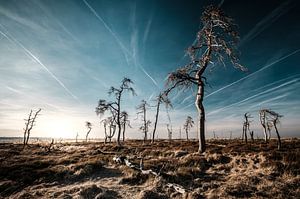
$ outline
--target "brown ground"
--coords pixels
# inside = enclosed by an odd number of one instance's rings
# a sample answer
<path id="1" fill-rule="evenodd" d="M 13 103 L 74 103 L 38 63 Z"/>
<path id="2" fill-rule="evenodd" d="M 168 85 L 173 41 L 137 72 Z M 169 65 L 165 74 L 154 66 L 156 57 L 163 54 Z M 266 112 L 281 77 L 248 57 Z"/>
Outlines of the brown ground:
<path id="1" fill-rule="evenodd" d="M 256 141 L 247 145 L 238 140 L 208 140 L 207 152 L 201 155 L 197 154 L 197 141 L 159 141 L 152 145 L 148 144 L 143 145 L 141 141 L 129 141 L 121 148 L 113 144 L 93 143 L 74 143 L 56 144 L 50 152 L 46 151 L 42 144 L 31 145 L 23 150 L 20 144 L 0 144 L 0 198 L 103 198 L 124 198 L 128 199 L 141 198 L 266 198 L 300 198 L 300 139 L 283 140 L 283 148 L 280 152 L 276 148 L 276 141 L 274 140 L 267 144 L 260 140 Z M 129 168 L 124 165 L 115 163 L 112 158 L 116 156 L 125 156 L 139 166 L 139 158 L 143 157 L 145 170 L 150 169 L 161 174 L 157 177 L 151 174 L 142 174 L 138 171 Z M 178 193 L 172 185 L 185 189 L 185 193 Z"/>

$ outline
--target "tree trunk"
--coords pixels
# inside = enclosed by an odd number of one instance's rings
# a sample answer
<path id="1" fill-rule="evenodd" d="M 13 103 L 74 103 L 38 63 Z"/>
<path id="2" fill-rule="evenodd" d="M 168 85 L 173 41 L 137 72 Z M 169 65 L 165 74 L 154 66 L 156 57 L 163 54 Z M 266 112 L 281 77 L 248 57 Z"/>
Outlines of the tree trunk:
<path id="1" fill-rule="evenodd" d="M 189 140 L 188 133 L 188 129 L 186 127 L 186 136 L 187 142 Z"/>
<path id="2" fill-rule="evenodd" d="M 268 127 L 268 139 L 267 137 L 268 141 L 269 141 L 271 137 L 271 128 Z"/>
<path id="3" fill-rule="evenodd" d="M 91 130 L 90 128 L 86 135 L 86 141 L 87 143 L 87 139 L 89 134 Z"/>
<path id="4" fill-rule="evenodd" d="M 245 124 L 243 124 L 242 137 L 242 143 L 244 139 L 245 129 Z"/>
<path id="5" fill-rule="evenodd" d="M 126 121 L 124 121 L 123 130 L 122 135 L 123 133 L 123 142 L 125 142 L 125 131 Z"/>
<path id="6" fill-rule="evenodd" d="M 26 146 L 28 143 L 30 135 L 30 131 L 27 131 Z"/>
<path id="7" fill-rule="evenodd" d="M 155 120 L 154 127 L 152 135 L 152 143 L 154 143 L 156 129 L 158 120 L 159 113 L 160 103 L 160 99 L 158 99 L 157 107 L 156 112 Z"/>
<path id="8" fill-rule="evenodd" d="M 245 131 L 244 133 L 245 137 L 245 141 L 247 145 L 247 126 L 245 126 Z"/>
<path id="9" fill-rule="evenodd" d="M 250 132 L 251 140 L 253 143 L 254 141 L 254 132 L 252 131 Z"/>
<path id="10" fill-rule="evenodd" d="M 203 104 L 204 86 L 203 81 L 201 80 L 199 80 L 199 83 L 197 95 L 196 99 L 195 104 L 197 108 L 199 117 L 199 152 L 202 153 L 204 152 L 206 148 L 205 137 L 205 113 Z"/>
<path id="11" fill-rule="evenodd" d="M 144 113 L 144 142 L 146 142 L 147 138 L 147 128 L 146 113 L 146 107 L 145 106 L 143 107 L 144 111 L 143 109 Z"/>
<path id="12" fill-rule="evenodd" d="M 265 124 L 262 124 L 263 128 L 263 130 L 265 138 L 265 142 L 267 143 L 268 141 L 268 137 Z"/>
<path id="13" fill-rule="evenodd" d="M 280 137 L 276 124 L 276 122 L 274 122 L 274 127 L 277 135 L 278 141 L 278 150 L 282 149 L 281 148 L 281 141 Z"/>
<path id="14" fill-rule="evenodd" d="M 26 144 L 26 140 L 27 128 L 24 133 L 24 138 L 23 143 L 24 141 L 24 147 Z"/>
<path id="15" fill-rule="evenodd" d="M 121 129 L 120 114 L 120 107 L 121 109 L 120 105 L 121 99 L 121 93 L 119 97 L 118 96 L 118 101 L 117 105 L 118 103 L 117 118 L 118 132 L 117 141 L 117 145 L 120 146 L 121 146 L 120 139 L 121 133 Z"/>

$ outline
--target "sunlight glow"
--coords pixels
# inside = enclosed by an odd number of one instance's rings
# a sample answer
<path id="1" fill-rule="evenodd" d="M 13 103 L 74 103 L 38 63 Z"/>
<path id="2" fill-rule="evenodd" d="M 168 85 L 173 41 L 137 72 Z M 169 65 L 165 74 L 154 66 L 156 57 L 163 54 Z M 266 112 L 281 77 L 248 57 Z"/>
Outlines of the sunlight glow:
<path id="1" fill-rule="evenodd" d="M 71 138 L 75 137 L 76 133 L 76 128 L 78 123 L 75 119 L 61 115 L 57 116 L 55 116 L 45 117 L 41 118 L 41 120 L 38 126 L 38 131 L 42 132 L 43 135 L 47 137 L 60 138 Z"/>

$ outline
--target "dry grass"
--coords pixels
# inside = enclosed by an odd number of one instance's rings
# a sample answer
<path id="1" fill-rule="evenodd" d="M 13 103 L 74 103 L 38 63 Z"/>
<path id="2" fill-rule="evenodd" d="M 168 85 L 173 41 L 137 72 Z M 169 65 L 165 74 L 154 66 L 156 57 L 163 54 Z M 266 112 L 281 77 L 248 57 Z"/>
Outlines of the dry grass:
<path id="1" fill-rule="evenodd" d="M 128 141 L 123 147 L 119 147 L 114 144 L 92 143 L 67 143 L 58 145 L 50 152 L 46 152 L 44 148 L 38 144 L 31 145 L 23 150 L 22 145 L 0 144 L 0 197 L 24 198 L 151 198 L 268 198 L 276 196 L 280 198 L 300 198 L 300 140 L 283 140 L 283 150 L 277 151 L 275 139 L 266 145 L 261 139 L 247 145 L 237 140 L 209 140 L 207 150 L 204 154 L 197 154 L 197 141 L 160 141 L 153 144 L 148 143 L 144 144 L 140 141 Z M 123 165 L 117 165 L 112 160 L 115 155 L 127 156 L 134 163 L 139 164 L 140 158 L 144 158 L 144 169 L 151 169 L 162 174 L 158 178 L 151 175 L 142 174 Z M 182 187 L 186 190 L 186 194 L 180 194 L 166 184 L 172 183 Z"/>

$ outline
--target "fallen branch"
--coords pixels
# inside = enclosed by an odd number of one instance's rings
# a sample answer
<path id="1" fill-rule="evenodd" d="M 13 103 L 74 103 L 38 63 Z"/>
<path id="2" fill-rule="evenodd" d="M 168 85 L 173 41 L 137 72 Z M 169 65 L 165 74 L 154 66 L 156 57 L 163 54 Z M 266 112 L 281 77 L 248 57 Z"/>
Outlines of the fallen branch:
<path id="1" fill-rule="evenodd" d="M 181 186 L 177 184 L 167 183 L 169 184 L 166 184 L 167 187 L 175 189 L 175 191 L 176 191 L 182 194 L 186 193 L 186 190 Z"/>
<path id="2" fill-rule="evenodd" d="M 156 172 L 150 169 L 146 170 L 143 169 L 143 158 L 141 158 L 140 164 L 139 166 L 135 164 L 130 162 L 125 156 L 115 156 L 114 158 L 113 156 L 113 161 L 119 164 L 124 164 L 130 168 L 142 172 L 140 173 L 148 175 L 150 174 L 155 175 L 153 176 L 157 177 L 161 176 L 161 172 L 163 167 L 160 169 L 159 173 Z M 182 194 L 186 193 L 186 189 L 180 185 L 171 183 L 167 183 L 166 186 L 170 188 L 172 188 L 177 192 Z"/>

